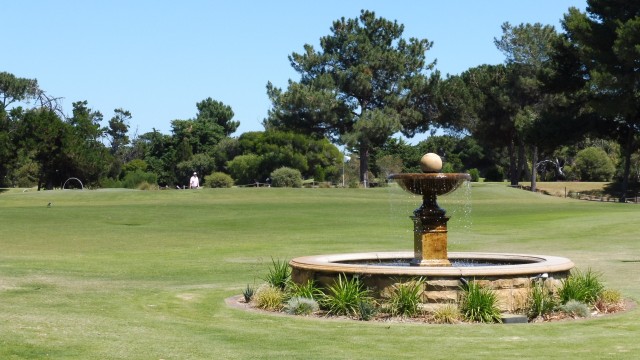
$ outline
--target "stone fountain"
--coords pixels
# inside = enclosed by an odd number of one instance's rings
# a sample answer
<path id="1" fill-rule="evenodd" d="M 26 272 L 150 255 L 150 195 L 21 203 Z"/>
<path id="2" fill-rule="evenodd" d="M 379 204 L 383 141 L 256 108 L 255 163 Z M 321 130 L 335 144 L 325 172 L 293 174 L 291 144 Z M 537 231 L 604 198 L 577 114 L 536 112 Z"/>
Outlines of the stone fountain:
<path id="1" fill-rule="evenodd" d="M 421 299 L 424 303 L 436 305 L 457 302 L 461 284 L 468 280 L 480 281 L 482 285 L 494 290 L 498 297 L 500 308 L 505 311 L 516 311 L 525 306 L 532 278 L 544 278 L 549 287 L 559 286 L 561 280 L 567 277 L 574 264 L 568 259 L 560 257 L 541 255 L 471 252 L 463 253 L 448 252 L 446 211 L 437 205 L 437 197 L 451 192 L 470 179 L 470 175 L 462 173 L 439 173 L 443 163 L 438 155 L 430 153 L 423 156 L 421 160 L 422 173 L 408 173 L 391 175 L 389 179 L 397 182 L 400 187 L 408 192 L 422 197 L 422 205 L 414 211 L 411 217 L 414 230 L 414 251 L 373 252 L 307 256 L 295 258 L 290 261 L 293 282 L 301 284 L 313 279 L 321 286 L 329 286 L 341 275 L 358 276 L 375 295 L 381 297 L 388 295 L 394 284 L 417 278 L 426 279 Z"/>

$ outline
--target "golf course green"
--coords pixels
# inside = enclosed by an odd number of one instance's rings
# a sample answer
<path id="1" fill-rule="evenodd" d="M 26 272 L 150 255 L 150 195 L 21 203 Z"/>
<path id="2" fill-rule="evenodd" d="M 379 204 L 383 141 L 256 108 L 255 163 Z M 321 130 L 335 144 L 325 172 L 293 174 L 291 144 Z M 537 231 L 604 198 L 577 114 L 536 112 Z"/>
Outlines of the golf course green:
<path id="1" fill-rule="evenodd" d="M 411 250 L 412 242 L 410 214 L 417 201 L 396 187 L 367 189 L 321 189 L 245 188 L 149 191 L 125 190 L 7 190 L 0 193 L 0 359 L 396 359 L 401 358 L 428 359 L 636 359 L 640 354 L 640 309 L 635 307 L 620 313 L 594 318 L 534 324 L 475 324 L 443 325 L 394 322 L 374 322 L 289 316 L 238 309 L 225 304 L 225 299 L 242 293 L 244 288 L 261 284 L 273 259 L 285 260 L 304 255 L 351 252 Z M 473 183 L 471 191 L 440 198 L 439 203 L 453 217 L 449 224 L 449 251 L 485 251 L 553 255 L 570 258 L 578 269 L 599 272 L 607 288 L 619 290 L 626 299 L 640 300 L 640 209 L 639 205 L 574 200 L 531 193 L 494 183 Z"/>

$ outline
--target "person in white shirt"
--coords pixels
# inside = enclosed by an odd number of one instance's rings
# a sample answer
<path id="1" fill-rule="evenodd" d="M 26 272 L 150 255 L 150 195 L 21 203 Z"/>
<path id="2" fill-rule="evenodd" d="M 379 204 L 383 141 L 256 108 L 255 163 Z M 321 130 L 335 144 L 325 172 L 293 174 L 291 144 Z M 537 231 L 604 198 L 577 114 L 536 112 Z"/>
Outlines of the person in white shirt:
<path id="1" fill-rule="evenodd" d="M 190 179 L 190 187 L 191 189 L 195 189 L 199 188 L 199 180 L 195 171 Z"/>

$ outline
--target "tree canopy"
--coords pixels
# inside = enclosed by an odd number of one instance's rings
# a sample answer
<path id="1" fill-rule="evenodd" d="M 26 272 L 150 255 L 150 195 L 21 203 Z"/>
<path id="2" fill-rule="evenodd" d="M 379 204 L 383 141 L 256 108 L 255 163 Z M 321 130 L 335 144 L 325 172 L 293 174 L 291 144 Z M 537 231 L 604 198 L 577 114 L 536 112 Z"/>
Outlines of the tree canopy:
<path id="1" fill-rule="evenodd" d="M 408 40 L 401 38 L 405 27 L 397 22 L 376 17 L 374 12 L 363 10 L 358 18 L 334 20 L 330 34 L 320 39 L 320 50 L 316 50 L 312 45 L 306 44 L 303 53 L 293 53 L 289 58 L 291 65 L 300 75 L 300 82 L 290 81 L 286 92 L 268 83 L 267 92 L 272 102 L 272 107 L 265 122 L 266 127 L 297 131 L 316 136 L 327 136 L 338 142 L 354 147 L 360 153 L 360 180 L 366 183 L 367 179 L 369 151 L 384 144 L 394 133 L 401 132 L 411 137 L 417 130 L 426 130 L 433 119 L 433 109 L 430 99 L 431 93 L 439 78 L 437 71 L 429 78 L 427 71 L 432 70 L 435 62 L 427 62 L 426 53 L 433 44 L 427 40 L 412 38 Z"/>

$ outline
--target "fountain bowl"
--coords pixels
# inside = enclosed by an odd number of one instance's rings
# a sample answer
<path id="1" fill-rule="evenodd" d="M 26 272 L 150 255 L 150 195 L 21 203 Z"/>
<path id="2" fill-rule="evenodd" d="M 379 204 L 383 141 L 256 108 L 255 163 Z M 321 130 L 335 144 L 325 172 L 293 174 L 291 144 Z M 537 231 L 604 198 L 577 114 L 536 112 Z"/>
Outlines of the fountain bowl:
<path id="1" fill-rule="evenodd" d="M 466 173 L 402 173 L 398 174 L 393 174 L 389 176 L 389 179 L 396 181 L 403 190 L 418 195 L 425 195 L 429 194 L 440 195 L 445 195 L 457 189 L 463 182 L 471 180 L 471 176 Z"/>

